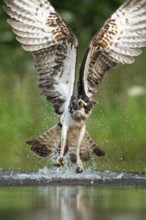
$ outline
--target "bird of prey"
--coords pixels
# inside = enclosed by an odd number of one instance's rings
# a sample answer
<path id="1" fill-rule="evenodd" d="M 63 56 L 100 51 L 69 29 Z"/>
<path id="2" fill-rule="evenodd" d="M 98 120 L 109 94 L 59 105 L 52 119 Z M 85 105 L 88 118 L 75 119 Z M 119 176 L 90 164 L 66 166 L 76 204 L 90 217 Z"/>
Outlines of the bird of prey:
<path id="1" fill-rule="evenodd" d="M 41 89 L 41 93 L 53 104 L 54 110 L 60 117 L 58 124 L 41 135 L 37 138 L 26 142 L 31 145 L 31 150 L 44 157 L 55 151 L 59 153 L 55 161 L 55 165 L 59 166 L 63 165 L 63 158 L 67 151 L 72 162 L 76 162 L 76 172 L 79 173 L 83 171 L 83 167 L 82 160 L 85 161 L 89 160 L 89 151 L 93 152 L 96 156 L 104 156 L 105 152 L 99 148 L 86 131 L 86 123 L 91 114 L 93 105 L 96 103 L 92 96 L 96 93 L 97 87 L 106 72 L 117 64 L 132 64 L 137 56 L 141 54 L 141 48 L 146 47 L 146 0 L 128 0 L 112 14 L 112 16 L 105 22 L 103 26 L 93 37 L 88 46 L 82 62 L 78 76 L 76 73 L 76 66 L 78 45 L 78 41 L 73 31 L 68 28 L 64 21 L 47 0 L 4 0 L 4 10 L 9 16 L 8 22 L 12 27 L 13 31 L 16 35 L 16 39 L 21 43 L 24 50 L 31 51 L 34 57 L 36 70 L 38 77 L 38 85 Z M 75 91 L 76 85 L 77 83 L 77 92 Z"/>

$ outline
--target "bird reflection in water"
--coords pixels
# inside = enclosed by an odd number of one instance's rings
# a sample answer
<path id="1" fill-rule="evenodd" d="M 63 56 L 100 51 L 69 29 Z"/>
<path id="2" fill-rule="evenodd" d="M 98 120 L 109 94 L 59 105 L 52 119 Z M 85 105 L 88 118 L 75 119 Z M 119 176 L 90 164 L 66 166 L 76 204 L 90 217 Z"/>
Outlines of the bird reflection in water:
<path id="1" fill-rule="evenodd" d="M 88 220 L 92 219 L 107 220 L 129 219 L 136 220 L 145 220 L 146 212 L 146 190 L 138 188 L 116 188 L 110 187 L 111 188 L 99 187 L 64 186 L 47 186 L 45 187 L 23 187 L 3 188 L 0 192 L 1 201 L 0 206 L 0 219 L 23 220 L 66 220 Z M 5 209 L 4 206 L 4 201 L 5 203 Z"/>

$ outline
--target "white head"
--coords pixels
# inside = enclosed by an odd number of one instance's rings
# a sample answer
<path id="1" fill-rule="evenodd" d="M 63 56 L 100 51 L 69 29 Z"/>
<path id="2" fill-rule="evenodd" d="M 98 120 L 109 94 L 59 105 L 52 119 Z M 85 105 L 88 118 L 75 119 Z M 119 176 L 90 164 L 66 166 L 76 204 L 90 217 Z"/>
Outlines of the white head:
<path id="1" fill-rule="evenodd" d="M 89 101 L 90 102 L 86 102 L 80 98 L 77 98 L 73 97 L 70 104 L 69 109 L 70 112 L 73 119 L 79 121 L 81 120 L 86 121 L 89 117 L 92 111 L 92 108 L 93 104 Z"/>

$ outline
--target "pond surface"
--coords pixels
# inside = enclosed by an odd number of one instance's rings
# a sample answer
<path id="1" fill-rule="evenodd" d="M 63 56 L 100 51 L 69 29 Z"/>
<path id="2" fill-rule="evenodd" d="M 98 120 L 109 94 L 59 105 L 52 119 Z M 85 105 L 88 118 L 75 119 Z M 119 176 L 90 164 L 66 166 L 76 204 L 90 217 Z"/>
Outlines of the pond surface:
<path id="1" fill-rule="evenodd" d="M 98 171 L 89 169 L 79 174 L 76 174 L 74 169 L 54 168 L 49 169 L 46 167 L 35 172 L 31 171 L 23 171 L 9 170 L 5 170 L 1 169 L 0 172 L 0 186 L 31 186 L 38 185 L 36 186 L 51 185 L 71 185 L 94 186 L 98 185 L 99 186 L 124 186 L 142 187 L 146 188 L 146 174 L 145 172 L 141 173 L 122 173 L 124 172 L 119 173 L 107 171 Z"/>
<path id="2" fill-rule="evenodd" d="M 42 186 L 40 187 L 36 186 L 32 187 L 29 186 L 25 187 L 0 187 L 0 219 L 9 220 L 49 220 L 47 219 L 54 220 L 95 220 L 107 220 L 146 220 L 146 189 L 136 188 L 131 188 L 127 187 L 125 188 L 115 187 L 79 186 Z"/>

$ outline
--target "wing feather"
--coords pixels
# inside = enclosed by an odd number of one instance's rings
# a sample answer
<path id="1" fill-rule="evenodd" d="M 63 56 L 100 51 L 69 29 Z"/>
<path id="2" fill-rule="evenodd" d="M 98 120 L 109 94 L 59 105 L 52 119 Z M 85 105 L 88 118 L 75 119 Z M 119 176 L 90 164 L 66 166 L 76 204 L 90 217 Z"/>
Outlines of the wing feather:
<path id="1" fill-rule="evenodd" d="M 81 66 L 78 90 L 78 95 L 85 98 L 89 98 L 96 93 L 96 87 L 101 81 L 106 71 L 113 67 L 117 64 L 121 63 L 122 64 L 131 64 L 135 61 L 135 57 L 139 56 L 142 52 L 141 48 L 146 46 L 146 0 L 127 0 L 105 23 L 101 29 L 92 39 L 90 43 Z"/>
<path id="2" fill-rule="evenodd" d="M 47 0 L 4 0 L 5 4 L 4 9 L 9 16 L 8 23 L 13 27 L 13 31 L 16 35 L 16 39 L 21 43 L 24 50 L 32 52 L 35 60 L 35 64 L 36 70 L 38 74 L 38 84 L 41 89 L 42 94 L 46 96 L 48 100 L 52 102 L 57 113 L 60 114 L 64 111 L 64 108 L 68 105 L 73 92 L 74 87 L 75 73 L 76 59 L 77 49 L 78 43 L 75 35 L 66 25 L 59 15 Z"/>

